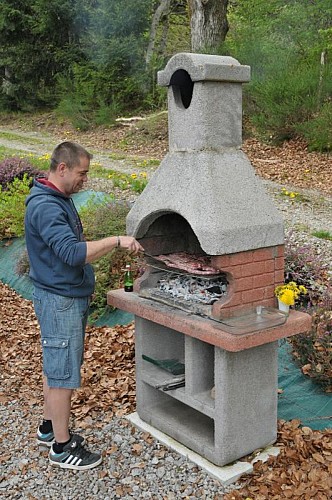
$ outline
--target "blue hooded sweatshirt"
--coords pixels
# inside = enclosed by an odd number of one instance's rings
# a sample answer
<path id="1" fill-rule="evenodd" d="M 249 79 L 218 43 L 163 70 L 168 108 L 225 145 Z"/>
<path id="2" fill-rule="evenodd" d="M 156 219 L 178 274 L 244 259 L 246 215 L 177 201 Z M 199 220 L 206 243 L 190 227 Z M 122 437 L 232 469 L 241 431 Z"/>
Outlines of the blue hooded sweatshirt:
<path id="1" fill-rule="evenodd" d="M 85 263 L 87 248 L 83 235 L 83 229 L 72 199 L 59 191 L 36 180 L 26 200 L 25 227 L 25 236 L 30 265 L 30 276 L 35 286 L 55 294 L 70 297 L 87 297 L 93 293 L 95 281 L 92 265 Z"/>

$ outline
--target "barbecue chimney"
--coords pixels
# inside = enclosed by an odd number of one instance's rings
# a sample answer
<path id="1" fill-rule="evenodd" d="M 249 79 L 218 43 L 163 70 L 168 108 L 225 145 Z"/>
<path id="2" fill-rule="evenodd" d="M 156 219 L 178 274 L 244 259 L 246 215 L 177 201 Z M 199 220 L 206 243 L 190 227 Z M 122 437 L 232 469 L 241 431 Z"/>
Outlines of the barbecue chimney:
<path id="1" fill-rule="evenodd" d="M 164 70 L 158 73 L 158 84 L 168 87 L 169 131 L 169 152 L 130 212 L 127 219 L 127 233 L 139 238 L 149 253 L 189 250 L 186 245 L 193 245 L 193 252 L 198 245 L 207 255 L 223 255 L 284 244 L 283 220 L 266 194 L 247 157 L 241 150 L 242 136 L 242 83 L 250 81 L 250 67 L 240 65 L 238 61 L 230 57 L 184 53 L 180 53 L 171 58 Z M 184 230 L 188 223 L 194 235 Z M 166 231 L 161 239 L 161 223 Z M 180 225 L 178 235 L 175 228 Z M 157 249 L 155 236 L 159 242 Z M 149 245 L 153 239 L 153 248 Z"/>

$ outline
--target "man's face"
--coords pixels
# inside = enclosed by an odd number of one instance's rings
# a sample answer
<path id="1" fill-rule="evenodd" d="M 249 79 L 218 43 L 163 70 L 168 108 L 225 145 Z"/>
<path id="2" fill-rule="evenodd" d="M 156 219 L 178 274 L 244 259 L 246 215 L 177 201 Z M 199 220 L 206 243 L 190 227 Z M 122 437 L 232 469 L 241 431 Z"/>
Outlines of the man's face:
<path id="1" fill-rule="evenodd" d="M 66 165 L 63 171 L 63 189 L 65 194 L 70 195 L 74 193 L 78 192 L 82 189 L 84 184 L 87 180 L 87 175 L 89 170 L 90 160 L 83 156 L 80 160 L 80 164 L 70 169 Z"/>

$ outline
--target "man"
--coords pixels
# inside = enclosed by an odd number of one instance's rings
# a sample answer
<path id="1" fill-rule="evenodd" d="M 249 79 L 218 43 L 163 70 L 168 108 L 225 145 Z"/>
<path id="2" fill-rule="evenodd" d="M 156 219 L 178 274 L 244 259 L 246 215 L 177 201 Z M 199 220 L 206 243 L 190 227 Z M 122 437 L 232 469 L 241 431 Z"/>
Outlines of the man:
<path id="1" fill-rule="evenodd" d="M 84 437 L 69 432 L 69 422 L 73 389 L 80 387 L 80 368 L 83 360 L 84 340 L 90 297 L 94 290 L 94 273 L 90 263 L 118 247 L 122 247 L 135 255 L 144 248 L 131 236 L 112 236 L 96 241 L 85 241 L 81 222 L 70 195 L 81 189 L 86 181 L 92 155 L 79 145 L 72 142 L 63 142 L 56 147 L 52 155 L 48 178 L 36 179 L 26 202 L 25 229 L 27 247 L 30 263 L 30 276 L 34 284 L 34 308 L 40 325 L 43 356 L 44 419 L 37 432 L 37 442 L 50 447 L 49 458 L 50 463 L 59 467 L 80 470 L 90 469 L 100 464 L 103 459 L 100 454 L 90 452 L 84 446 Z"/>

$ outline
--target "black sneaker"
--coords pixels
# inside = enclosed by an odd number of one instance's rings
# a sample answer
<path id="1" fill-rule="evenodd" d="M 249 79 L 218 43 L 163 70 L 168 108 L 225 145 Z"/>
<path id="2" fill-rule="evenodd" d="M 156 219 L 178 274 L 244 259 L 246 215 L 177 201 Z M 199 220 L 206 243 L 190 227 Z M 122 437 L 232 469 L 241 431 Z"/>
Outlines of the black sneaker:
<path id="1" fill-rule="evenodd" d="M 55 440 L 53 430 L 48 433 L 44 433 L 40 432 L 39 427 L 37 430 L 37 444 L 42 446 L 51 447 Z M 83 437 L 76 434 L 75 435 L 76 439 L 81 443 L 79 444 L 84 444 L 84 439 Z M 71 434 L 70 432 L 70 436 L 73 436 L 72 432 Z"/>
<path id="2" fill-rule="evenodd" d="M 73 435 L 69 443 L 65 445 L 62 453 L 54 453 L 52 445 L 49 455 L 49 460 L 50 464 L 57 466 L 61 468 L 77 470 L 85 470 L 93 468 L 97 466 L 102 462 L 102 458 L 100 454 L 93 453 L 84 448 L 82 444 L 78 440 L 76 435 Z"/>
<path id="3" fill-rule="evenodd" d="M 38 427 L 37 434 L 37 441 L 38 445 L 41 445 L 49 447 L 52 446 L 52 445 L 54 441 L 54 435 L 53 431 L 48 432 L 48 433 L 41 433 Z"/>

